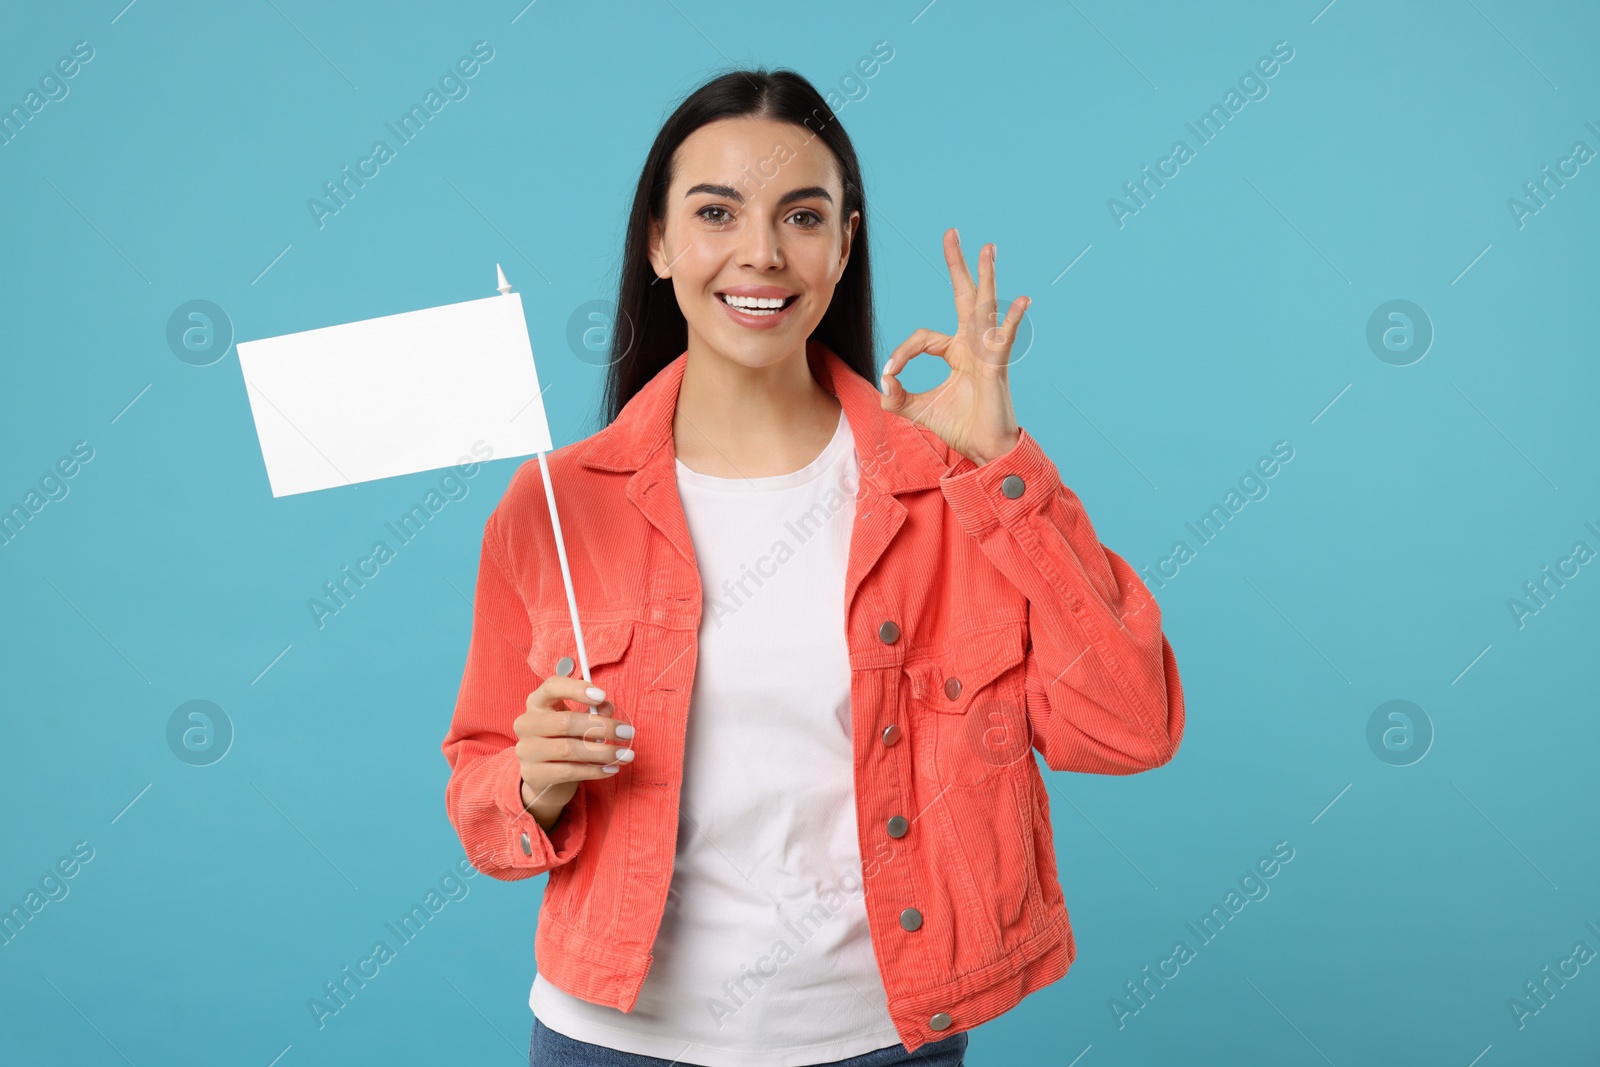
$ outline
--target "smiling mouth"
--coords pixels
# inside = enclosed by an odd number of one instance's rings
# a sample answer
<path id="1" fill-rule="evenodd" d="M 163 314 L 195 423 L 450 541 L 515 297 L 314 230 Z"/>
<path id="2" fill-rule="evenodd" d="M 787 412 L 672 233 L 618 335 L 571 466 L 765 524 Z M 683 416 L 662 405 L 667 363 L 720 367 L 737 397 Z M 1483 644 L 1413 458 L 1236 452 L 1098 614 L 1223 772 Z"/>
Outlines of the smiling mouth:
<path id="1" fill-rule="evenodd" d="M 717 294 L 719 300 L 731 308 L 744 314 L 761 317 L 779 314 L 788 308 L 798 299 L 798 295 L 792 295 L 781 300 L 776 299 L 735 297 L 724 294 Z"/>

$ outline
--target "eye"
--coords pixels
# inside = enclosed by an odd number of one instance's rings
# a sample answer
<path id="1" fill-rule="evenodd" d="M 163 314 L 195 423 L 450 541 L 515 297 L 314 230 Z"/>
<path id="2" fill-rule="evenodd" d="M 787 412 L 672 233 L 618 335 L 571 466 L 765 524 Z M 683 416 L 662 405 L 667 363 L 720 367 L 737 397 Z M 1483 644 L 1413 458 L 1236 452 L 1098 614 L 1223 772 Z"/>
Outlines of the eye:
<path id="1" fill-rule="evenodd" d="M 697 217 L 703 218 L 707 221 L 713 223 L 721 223 L 727 221 L 725 218 L 711 218 L 707 217 L 707 212 L 721 212 L 725 215 L 728 214 L 725 208 L 718 205 L 708 205 L 695 213 Z"/>
<path id="2" fill-rule="evenodd" d="M 805 228 L 813 228 L 820 225 L 823 221 L 821 216 L 816 212 L 809 209 L 800 209 L 789 216 L 791 219 L 797 216 L 809 216 L 813 221 L 801 224 Z"/>

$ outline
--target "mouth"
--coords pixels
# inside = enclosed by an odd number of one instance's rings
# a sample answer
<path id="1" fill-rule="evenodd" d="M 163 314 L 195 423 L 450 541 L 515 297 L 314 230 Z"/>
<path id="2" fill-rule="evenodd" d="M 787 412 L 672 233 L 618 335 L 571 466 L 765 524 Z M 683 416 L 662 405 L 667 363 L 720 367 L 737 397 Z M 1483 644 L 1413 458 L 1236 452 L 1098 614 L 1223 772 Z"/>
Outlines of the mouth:
<path id="1" fill-rule="evenodd" d="M 780 298 L 754 298 L 718 293 L 716 298 L 736 323 L 753 328 L 767 328 L 777 325 L 785 319 L 798 300 L 798 293 Z"/>

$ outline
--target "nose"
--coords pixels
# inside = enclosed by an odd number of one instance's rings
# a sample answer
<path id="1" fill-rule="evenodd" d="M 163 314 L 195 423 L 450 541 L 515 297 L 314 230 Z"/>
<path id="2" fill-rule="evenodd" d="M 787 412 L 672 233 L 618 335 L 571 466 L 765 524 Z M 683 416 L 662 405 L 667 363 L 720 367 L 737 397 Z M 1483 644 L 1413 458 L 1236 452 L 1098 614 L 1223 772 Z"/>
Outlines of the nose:
<path id="1" fill-rule="evenodd" d="M 776 229 L 765 220 L 756 220 L 742 230 L 738 253 L 740 265 L 758 270 L 771 270 L 783 267 L 783 255 Z"/>

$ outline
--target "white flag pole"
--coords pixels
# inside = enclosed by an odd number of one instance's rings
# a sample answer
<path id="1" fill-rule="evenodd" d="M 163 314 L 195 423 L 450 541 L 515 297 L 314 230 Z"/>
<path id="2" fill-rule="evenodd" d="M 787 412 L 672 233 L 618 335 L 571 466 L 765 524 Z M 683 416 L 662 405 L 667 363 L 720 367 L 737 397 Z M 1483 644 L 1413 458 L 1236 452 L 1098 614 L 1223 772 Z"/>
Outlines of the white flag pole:
<path id="1" fill-rule="evenodd" d="M 574 634 L 582 677 L 587 681 L 592 681 L 579 619 L 576 600 L 562 534 L 558 511 L 545 454 L 542 450 L 536 454 L 541 473 Z M 504 296 L 510 293 L 511 287 L 497 262 L 498 291 Z M 598 705 L 590 705 L 590 714 L 598 714 Z"/>

